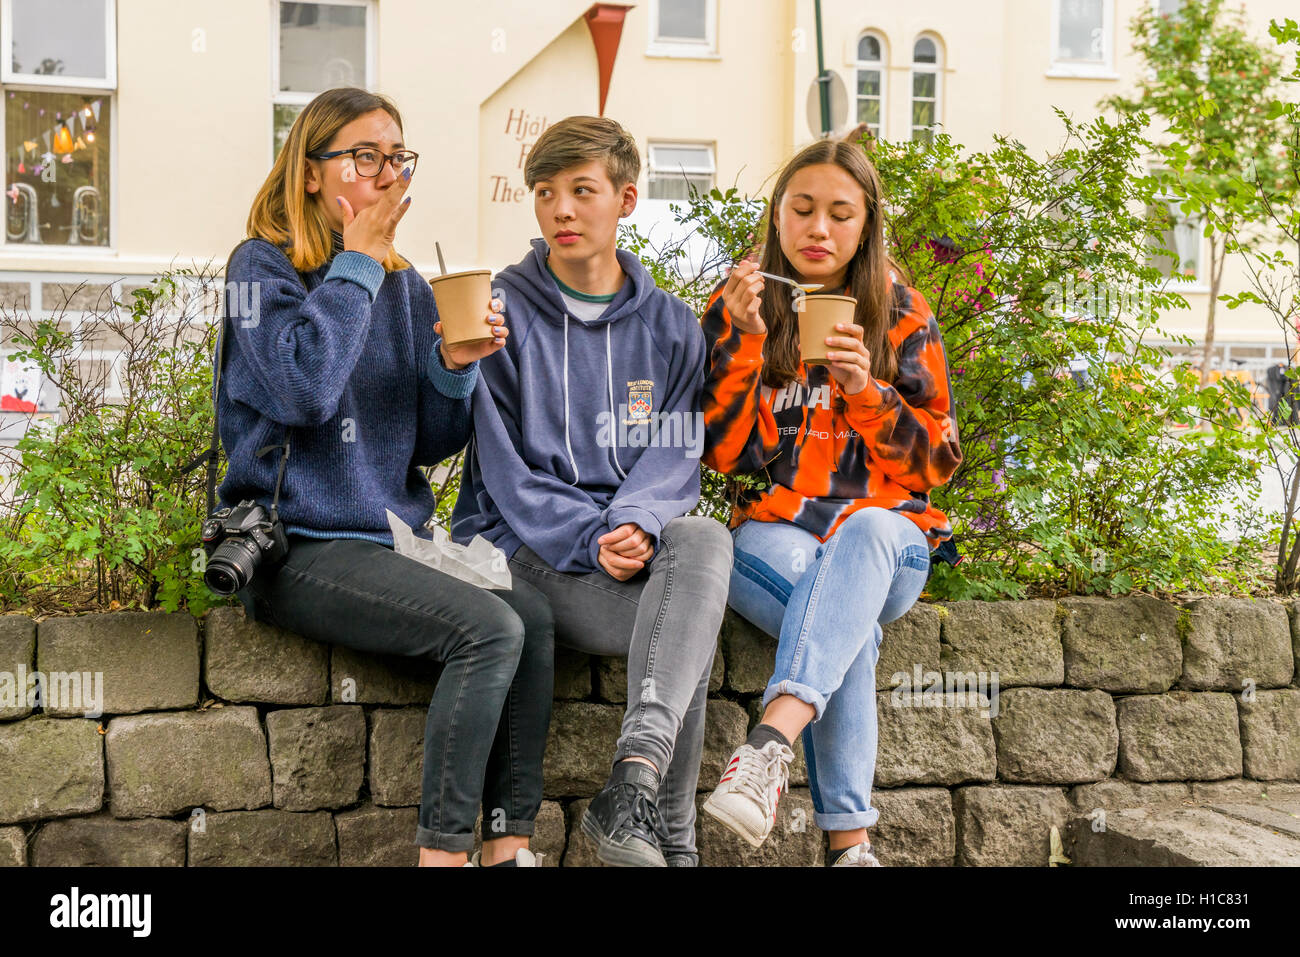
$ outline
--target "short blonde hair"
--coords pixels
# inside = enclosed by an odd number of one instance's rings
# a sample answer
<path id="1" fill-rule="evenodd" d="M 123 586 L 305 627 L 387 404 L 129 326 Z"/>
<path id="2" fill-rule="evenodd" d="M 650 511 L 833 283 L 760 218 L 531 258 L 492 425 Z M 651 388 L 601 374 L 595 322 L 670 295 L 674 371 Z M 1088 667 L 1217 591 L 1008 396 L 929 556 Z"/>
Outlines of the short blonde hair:
<path id="1" fill-rule="evenodd" d="M 636 141 L 619 123 L 606 118 L 587 116 L 572 116 L 558 122 L 544 132 L 530 151 L 525 165 L 524 180 L 531 191 L 538 181 L 549 179 L 567 169 L 592 160 L 600 160 L 616 190 L 628 183 L 635 183 L 640 175 L 641 161 Z"/>

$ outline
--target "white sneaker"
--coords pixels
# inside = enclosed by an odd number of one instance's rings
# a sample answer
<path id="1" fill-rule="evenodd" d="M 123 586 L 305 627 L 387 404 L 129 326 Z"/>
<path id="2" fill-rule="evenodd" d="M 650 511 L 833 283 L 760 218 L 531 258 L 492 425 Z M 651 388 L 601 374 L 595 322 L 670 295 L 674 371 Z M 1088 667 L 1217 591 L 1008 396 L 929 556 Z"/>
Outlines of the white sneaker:
<path id="1" fill-rule="evenodd" d="M 717 787 L 704 804 L 704 810 L 755 848 L 759 847 L 770 833 L 775 823 L 777 804 L 780 796 L 788 787 L 789 764 L 795 759 L 792 750 L 776 741 L 768 741 L 760 750 L 744 743 L 734 752 Z"/>
<path id="2" fill-rule="evenodd" d="M 832 867 L 849 866 L 882 866 L 872 852 L 870 843 L 864 842 L 847 849 L 834 863 Z"/>
<path id="3" fill-rule="evenodd" d="M 537 857 L 527 848 L 519 848 L 515 854 L 516 867 L 537 867 Z M 470 860 L 465 866 L 482 867 L 481 860 L 481 851 L 475 851 Z"/>

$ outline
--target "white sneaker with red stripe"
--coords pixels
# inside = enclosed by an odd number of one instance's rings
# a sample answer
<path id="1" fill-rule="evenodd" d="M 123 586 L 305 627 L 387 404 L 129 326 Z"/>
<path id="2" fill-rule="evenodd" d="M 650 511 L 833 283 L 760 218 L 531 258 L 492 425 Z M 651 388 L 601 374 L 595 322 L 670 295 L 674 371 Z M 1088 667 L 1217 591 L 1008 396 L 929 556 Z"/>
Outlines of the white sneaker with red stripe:
<path id="1" fill-rule="evenodd" d="M 717 787 L 704 804 L 704 810 L 755 848 L 759 847 L 771 832 L 776 820 L 776 810 L 780 795 L 788 789 L 789 764 L 795 759 L 792 750 L 776 741 L 767 741 L 760 750 L 744 743 L 734 752 Z"/>

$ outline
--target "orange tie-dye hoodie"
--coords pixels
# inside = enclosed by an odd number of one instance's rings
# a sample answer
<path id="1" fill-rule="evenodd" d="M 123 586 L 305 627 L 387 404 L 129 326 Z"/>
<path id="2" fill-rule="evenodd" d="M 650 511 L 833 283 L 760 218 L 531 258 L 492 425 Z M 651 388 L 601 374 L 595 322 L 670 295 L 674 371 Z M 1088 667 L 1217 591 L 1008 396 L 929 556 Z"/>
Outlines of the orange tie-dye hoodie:
<path id="1" fill-rule="evenodd" d="M 947 362 L 939 326 L 921 293 L 896 281 L 893 288 L 896 321 L 887 334 L 897 353 L 899 372 L 892 386 L 872 377 L 865 390 L 846 396 L 825 365 L 801 366 L 805 380 L 774 389 L 761 383 L 765 334 L 744 333 L 733 327 L 718 285 L 701 320 L 709 350 L 703 397 L 706 437 L 704 463 L 728 475 L 766 472 L 771 485 L 754 500 L 741 503 L 729 519 L 732 529 L 749 519 L 791 521 L 825 542 L 851 513 L 872 505 L 900 512 L 919 525 L 932 549 L 953 536 L 948 517 L 930 503 L 929 492 L 949 480 L 962 460 Z"/>

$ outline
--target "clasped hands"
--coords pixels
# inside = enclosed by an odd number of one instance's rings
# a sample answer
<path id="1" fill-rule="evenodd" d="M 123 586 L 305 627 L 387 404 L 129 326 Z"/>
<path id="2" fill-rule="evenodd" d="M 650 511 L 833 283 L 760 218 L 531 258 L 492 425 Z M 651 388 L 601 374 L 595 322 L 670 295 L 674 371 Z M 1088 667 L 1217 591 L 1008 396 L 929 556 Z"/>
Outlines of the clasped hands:
<path id="1" fill-rule="evenodd" d="M 634 523 L 625 523 L 598 538 L 599 548 L 598 563 L 610 576 L 620 581 L 626 581 L 639 572 L 654 557 L 654 545 L 650 535 Z"/>

